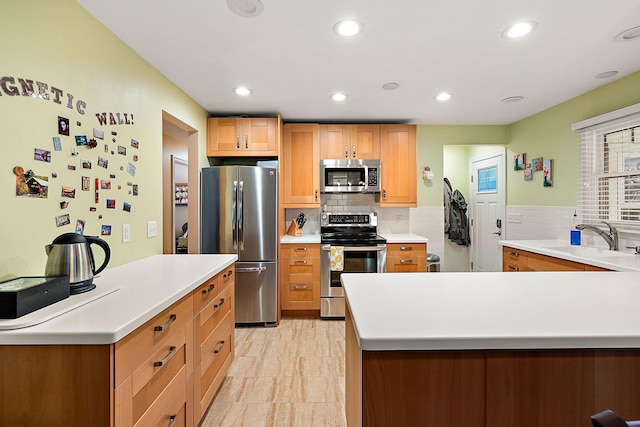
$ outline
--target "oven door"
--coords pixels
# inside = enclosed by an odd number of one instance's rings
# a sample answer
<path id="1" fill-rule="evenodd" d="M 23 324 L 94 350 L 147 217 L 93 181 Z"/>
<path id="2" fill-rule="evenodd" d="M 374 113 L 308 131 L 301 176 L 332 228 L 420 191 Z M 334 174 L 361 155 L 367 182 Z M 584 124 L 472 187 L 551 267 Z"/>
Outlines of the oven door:
<path id="1" fill-rule="evenodd" d="M 372 246 L 344 246 L 344 267 L 342 271 L 331 271 L 330 262 L 330 251 L 331 245 L 323 244 L 321 247 L 322 252 L 321 257 L 321 297 L 344 297 L 344 291 L 341 284 L 340 277 L 341 273 L 382 273 L 386 272 L 386 244 L 380 244 Z"/>

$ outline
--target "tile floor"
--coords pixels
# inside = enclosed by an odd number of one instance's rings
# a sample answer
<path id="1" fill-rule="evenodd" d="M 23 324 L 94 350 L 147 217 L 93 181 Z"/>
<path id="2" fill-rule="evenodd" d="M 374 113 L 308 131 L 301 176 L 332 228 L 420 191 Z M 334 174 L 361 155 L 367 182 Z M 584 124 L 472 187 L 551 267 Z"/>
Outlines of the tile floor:
<path id="1" fill-rule="evenodd" d="M 344 340 L 344 321 L 311 319 L 283 319 L 277 328 L 236 328 L 235 359 L 230 370 L 201 425 L 203 427 L 281 427 L 292 426 L 345 427 L 344 402 L 345 353 Z"/>

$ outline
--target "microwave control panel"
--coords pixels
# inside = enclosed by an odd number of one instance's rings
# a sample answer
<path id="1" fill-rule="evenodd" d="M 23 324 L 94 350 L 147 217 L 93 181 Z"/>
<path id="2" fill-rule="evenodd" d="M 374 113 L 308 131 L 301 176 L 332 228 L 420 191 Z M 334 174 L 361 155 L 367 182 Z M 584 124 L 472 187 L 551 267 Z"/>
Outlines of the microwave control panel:
<path id="1" fill-rule="evenodd" d="M 367 185 L 370 186 L 378 186 L 378 168 L 368 168 L 368 180 Z"/>

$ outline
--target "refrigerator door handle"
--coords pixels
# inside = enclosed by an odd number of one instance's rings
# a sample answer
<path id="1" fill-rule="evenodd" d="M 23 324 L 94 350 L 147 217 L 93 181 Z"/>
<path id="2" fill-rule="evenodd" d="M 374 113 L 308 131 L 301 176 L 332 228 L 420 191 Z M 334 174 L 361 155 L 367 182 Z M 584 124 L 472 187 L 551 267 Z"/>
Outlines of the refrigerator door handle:
<path id="1" fill-rule="evenodd" d="M 241 268 L 237 268 L 234 270 L 238 273 L 249 272 L 256 272 L 260 273 L 267 270 L 267 268 L 263 266 L 259 267 L 255 267 Z"/>
<path id="2" fill-rule="evenodd" d="M 238 232 L 239 248 L 241 251 L 244 250 L 244 231 L 243 227 L 244 223 L 243 206 L 243 181 L 240 181 L 239 184 L 238 210 Z"/>
<path id="3" fill-rule="evenodd" d="M 232 213 L 232 239 L 234 250 L 237 250 L 238 246 L 237 239 L 237 234 L 236 229 L 237 229 L 236 206 L 237 196 L 238 188 L 237 190 L 238 182 L 234 180 L 233 185 L 233 190 Z"/>

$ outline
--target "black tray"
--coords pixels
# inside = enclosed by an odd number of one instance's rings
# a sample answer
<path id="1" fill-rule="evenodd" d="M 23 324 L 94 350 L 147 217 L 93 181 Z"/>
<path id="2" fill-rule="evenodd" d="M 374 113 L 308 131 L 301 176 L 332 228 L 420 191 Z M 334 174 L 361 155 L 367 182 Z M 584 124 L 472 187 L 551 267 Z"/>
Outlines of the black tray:
<path id="1" fill-rule="evenodd" d="M 0 282 L 0 319 L 15 319 L 69 297 L 70 293 L 70 289 L 69 276 L 60 276 L 58 277 L 20 277 Z"/>

